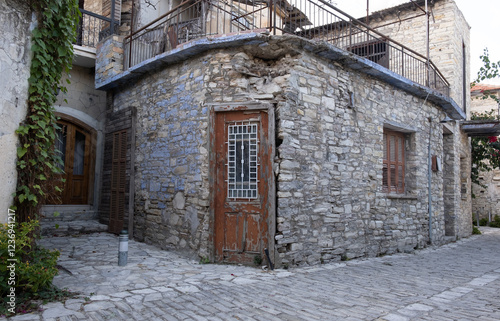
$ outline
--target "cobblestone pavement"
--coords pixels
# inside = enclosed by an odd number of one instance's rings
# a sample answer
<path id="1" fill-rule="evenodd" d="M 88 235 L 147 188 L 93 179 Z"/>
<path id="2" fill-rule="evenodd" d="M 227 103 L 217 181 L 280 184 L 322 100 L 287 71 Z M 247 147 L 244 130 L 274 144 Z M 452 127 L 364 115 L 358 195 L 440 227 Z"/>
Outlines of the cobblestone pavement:
<path id="1" fill-rule="evenodd" d="M 73 274 L 61 271 L 54 281 L 57 286 L 81 292 L 81 297 L 61 303 L 48 303 L 40 313 L 15 316 L 8 320 L 244 320 L 434 320 L 500 320 L 500 229 L 482 228 L 483 234 L 440 247 L 421 250 L 413 254 L 400 254 L 376 258 L 362 259 L 318 266 L 268 272 L 250 267 L 203 264 L 143 243 L 130 241 L 128 265 L 124 267 L 117 267 L 118 237 L 106 233 L 66 237 L 56 237 L 42 240 L 44 247 L 62 249 L 60 264 Z"/>

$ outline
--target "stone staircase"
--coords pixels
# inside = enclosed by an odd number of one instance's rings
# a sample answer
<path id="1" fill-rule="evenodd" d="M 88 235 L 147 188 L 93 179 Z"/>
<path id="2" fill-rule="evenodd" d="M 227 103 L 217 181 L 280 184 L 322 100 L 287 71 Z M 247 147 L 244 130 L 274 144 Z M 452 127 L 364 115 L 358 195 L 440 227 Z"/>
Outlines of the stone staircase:
<path id="1" fill-rule="evenodd" d="M 108 230 L 108 226 L 104 224 L 99 223 L 97 217 L 97 212 L 93 210 L 90 205 L 51 205 L 42 207 L 42 213 L 45 217 L 41 221 L 41 236 L 66 236 L 84 233 L 105 232 Z"/>

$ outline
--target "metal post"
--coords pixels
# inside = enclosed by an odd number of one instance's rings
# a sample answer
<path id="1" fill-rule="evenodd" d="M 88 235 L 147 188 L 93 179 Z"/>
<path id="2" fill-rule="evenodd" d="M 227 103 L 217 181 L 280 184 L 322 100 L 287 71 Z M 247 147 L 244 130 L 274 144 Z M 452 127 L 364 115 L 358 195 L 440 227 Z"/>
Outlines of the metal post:
<path id="1" fill-rule="evenodd" d="M 115 26 L 115 0 L 111 0 L 111 18 L 110 31 L 110 35 L 112 35 L 114 34 Z"/>
<path id="2" fill-rule="evenodd" d="M 430 46 L 429 41 L 430 43 L 429 16 L 428 5 L 427 0 L 425 2 L 425 9 L 427 21 L 426 26 L 427 47 L 427 87 L 430 87 Z"/>
<path id="3" fill-rule="evenodd" d="M 366 25 L 369 26 L 369 0 L 367 0 L 367 7 L 366 12 L 367 10 L 366 19 Z M 369 33 L 369 29 L 367 29 L 368 31 Z"/>
<path id="4" fill-rule="evenodd" d="M 119 246 L 118 265 L 120 266 L 124 266 L 127 264 L 128 254 L 128 231 L 123 229 L 120 233 L 119 238 Z"/>
<path id="5" fill-rule="evenodd" d="M 429 132 L 428 153 L 428 202 L 429 214 L 428 212 L 429 218 L 429 242 L 432 246 L 433 239 L 432 238 L 432 189 L 432 163 L 431 148 L 432 126 L 432 118 L 430 117 L 428 118 L 429 124 Z"/>
<path id="6" fill-rule="evenodd" d="M 128 68 L 127 69 L 131 67 L 132 57 L 132 41 L 133 33 L 134 15 L 134 6 L 135 0 L 132 0 L 131 14 L 130 29 L 129 48 L 128 64 Z"/>

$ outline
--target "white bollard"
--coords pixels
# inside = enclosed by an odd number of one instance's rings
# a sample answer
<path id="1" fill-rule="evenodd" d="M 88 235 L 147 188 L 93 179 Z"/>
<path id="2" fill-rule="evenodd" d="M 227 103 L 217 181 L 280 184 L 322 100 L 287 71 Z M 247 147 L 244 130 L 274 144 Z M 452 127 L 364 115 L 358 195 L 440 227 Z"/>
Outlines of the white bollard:
<path id="1" fill-rule="evenodd" d="M 120 233 L 119 238 L 119 246 L 118 265 L 120 266 L 124 266 L 127 264 L 128 254 L 128 231 L 123 229 Z"/>

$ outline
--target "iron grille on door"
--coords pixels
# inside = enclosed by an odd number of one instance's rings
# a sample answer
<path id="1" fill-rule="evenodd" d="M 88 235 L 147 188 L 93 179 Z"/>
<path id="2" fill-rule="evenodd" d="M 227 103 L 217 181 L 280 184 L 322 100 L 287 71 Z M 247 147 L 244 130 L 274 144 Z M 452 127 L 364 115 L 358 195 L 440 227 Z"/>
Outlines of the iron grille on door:
<path id="1" fill-rule="evenodd" d="M 126 174 L 127 139 L 127 130 L 123 130 L 113 133 L 112 161 L 111 178 L 110 212 L 109 223 L 109 232 L 117 234 L 123 229 L 123 225 L 125 208 Z"/>
<path id="2" fill-rule="evenodd" d="M 228 127 L 228 198 L 235 199 L 243 198 L 244 199 L 256 199 L 258 194 L 258 180 L 257 176 L 258 166 L 258 158 L 257 154 L 258 148 L 258 138 L 257 133 L 258 123 L 237 123 Z"/>

